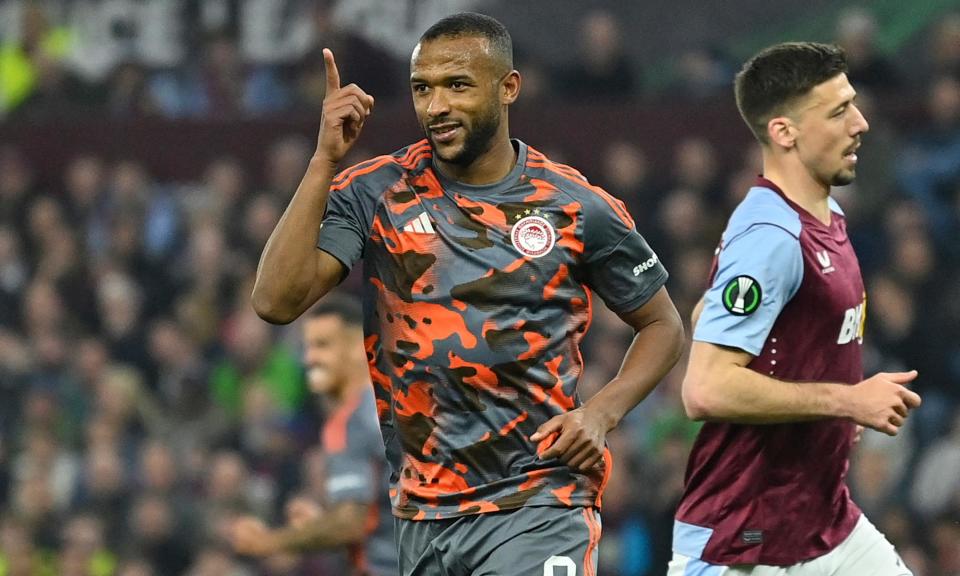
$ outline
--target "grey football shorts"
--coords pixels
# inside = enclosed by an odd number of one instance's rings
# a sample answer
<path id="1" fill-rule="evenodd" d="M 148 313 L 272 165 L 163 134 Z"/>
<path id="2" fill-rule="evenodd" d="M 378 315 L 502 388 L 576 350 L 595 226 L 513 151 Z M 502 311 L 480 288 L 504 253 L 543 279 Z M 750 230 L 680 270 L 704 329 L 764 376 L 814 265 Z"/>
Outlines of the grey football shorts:
<path id="1" fill-rule="evenodd" d="M 597 549 L 601 531 L 600 516 L 594 508 L 524 507 L 513 510 L 472 515 L 442 520 L 395 520 L 400 572 L 402 576 L 594 576 L 597 571 Z"/>

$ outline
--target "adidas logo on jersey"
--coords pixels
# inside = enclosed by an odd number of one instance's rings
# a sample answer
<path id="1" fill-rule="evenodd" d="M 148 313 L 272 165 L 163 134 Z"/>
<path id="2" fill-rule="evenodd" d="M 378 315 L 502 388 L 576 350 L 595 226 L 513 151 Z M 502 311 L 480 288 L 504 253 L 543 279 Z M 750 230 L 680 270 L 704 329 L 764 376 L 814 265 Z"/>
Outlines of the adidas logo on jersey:
<path id="1" fill-rule="evenodd" d="M 435 234 L 435 231 L 429 218 L 428 217 L 426 212 L 422 212 L 418 217 L 412 220 L 403 227 L 403 232 L 412 232 L 424 234 Z"/>

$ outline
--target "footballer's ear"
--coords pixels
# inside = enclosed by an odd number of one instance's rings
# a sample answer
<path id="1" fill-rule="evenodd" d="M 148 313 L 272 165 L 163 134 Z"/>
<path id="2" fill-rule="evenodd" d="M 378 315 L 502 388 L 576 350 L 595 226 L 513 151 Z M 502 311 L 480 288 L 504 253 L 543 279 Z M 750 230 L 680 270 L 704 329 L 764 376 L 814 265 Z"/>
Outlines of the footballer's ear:
<path id="1" fill-rule="evenodd" d="M 516 70 L 512 70 L 505 75 L 500 84 L 501 92 L 501 103 L 504 104 L 509 105 L 516 101 L 516 100 L 519 95 L 521 84 L 521 78 L 519 72 Z"/>
<path id="2" fill-rule="evenodd" d="M 793 148 L 796 142 L 797 129 L 794 123 L 788 116 L 777 116 L 768 120 L 767 127 L 767 135 L 771 144 L 788 149 Z"/>

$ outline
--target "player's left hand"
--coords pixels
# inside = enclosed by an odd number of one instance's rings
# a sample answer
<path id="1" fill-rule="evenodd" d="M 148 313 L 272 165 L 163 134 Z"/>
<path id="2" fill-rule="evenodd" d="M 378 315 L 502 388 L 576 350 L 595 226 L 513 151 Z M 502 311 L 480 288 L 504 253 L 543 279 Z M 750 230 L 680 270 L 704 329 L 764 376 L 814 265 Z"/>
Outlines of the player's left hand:
<path id="1" fill-rule="evenodd" d="M 607 428 L 599 417 L 583 407 L 554 417 L 540 426 L 531 437 L 531 441 L 540 443 L 538 450 L 541 460 L 548 460 L 558 458 L 570 467 L 583 472 L 590 470 L 602 462 L 604 454 Z"/>
<path id="2" fill-rule="evenodd" d="M 289 500 L 285 507 L 288 522 L 291 527 L 299 529 L 317 520 L 321 515 L 321 508 L 309 498 L 299 496 Z"/>

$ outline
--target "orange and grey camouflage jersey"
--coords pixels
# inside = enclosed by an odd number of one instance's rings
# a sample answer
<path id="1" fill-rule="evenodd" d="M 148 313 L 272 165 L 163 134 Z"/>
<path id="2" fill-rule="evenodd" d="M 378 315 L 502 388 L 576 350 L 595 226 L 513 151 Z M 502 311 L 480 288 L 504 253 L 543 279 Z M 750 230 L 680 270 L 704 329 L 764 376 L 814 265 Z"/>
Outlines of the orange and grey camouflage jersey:
<path id="1" fill-rule="evenodd" d="M 519 161 L 508 176 L 494 185 L 472 186 L 448 180 L 433 165 L 430 144 L 425 140 L 397 152 L 356 165 L 334 178 L 318 245 L 349 268 L 363 259 L 366 345 L 384 440 L 393 474 L 391 492 L 394 515 L 410 519 L 437 519 L 530 506 L 597 506 L 611 466 L 608 453 L 604 466 L 589 474 L 576 473 L 557 460 L 539 460 L 547 440 L 539 446 L 528 439 L 538 427 L 552 417 L 580 406 L 576 388 L 583 366 L 579 345 L 590 323 L 593 291 L 617 314 L 637 310 L 666 282 L 667 274 L 620 201 L 586 181 L 581 174 L 514 139 Z"/>

